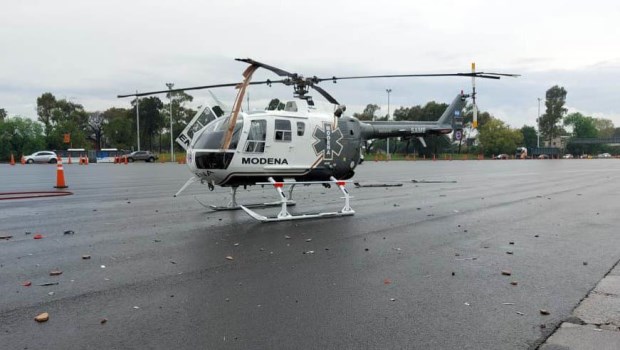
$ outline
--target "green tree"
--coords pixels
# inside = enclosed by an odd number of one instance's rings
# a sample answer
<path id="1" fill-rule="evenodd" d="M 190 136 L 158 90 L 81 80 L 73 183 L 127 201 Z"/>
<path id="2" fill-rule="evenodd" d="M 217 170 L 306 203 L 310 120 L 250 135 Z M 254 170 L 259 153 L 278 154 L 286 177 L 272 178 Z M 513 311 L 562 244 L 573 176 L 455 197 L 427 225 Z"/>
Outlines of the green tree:
<path id="1" fill-rule="evenodd" d="M 163 102 L 158 97 L 153 96 L 144 98 L 139 100 L 140 116 L 141 142 L 145 142 L 149 150 L 153 151 L 153 140 L 155 136 L 159 134 L 161 140 L 161 135 L 162 131 L 165 126 L 165 122 L 164 115 L 162 115 L 162 110 L 164 106 Z M 136 101 L 135 98 L 132 102 L 133 107 L 131 117 L 127 116 L 126 117 L 131 124 L 130 118 L 135 119 L 136 111 Z M 133 130 L 135 130 L 135 123 L 133 126 Z M 160 149 L 161 147 L 161 141 L 160 143 Z"/>
<path id="2" fill-rule="evenodd" d="M 595 119 L 591 117 L 582 115 L 583 114 L 576 112 L 578 113 L 572 113 L 564 118 L 564 125 L 568 127 L 572 127 L 572 137 L 577 138 L 596 138 L 599 136 L 595 121 Z M 591 144 L 579 144 L 569 143 L 567 147 L 568 152 L 576 154 L 593 153 L 597 152 L 600 147 L 599 145 Z"/>
<path id="3" fill-rule="evenodd" d="M 360 113 L 354 113 L 354 117 L 358 118 L 360 120 L 365 120 L 369 121 L 373 120 L 377 111 L 380 110 L 380 106 L 379 106 L 375 104 L 368 104 L 360 115 Z"/>
<path id="4" fill-rule="evenodd" d="M 603 118 L 594 118 L 594 123 L 596 128 L 598 132 L 598 137 L 603 138 L 611 138 L 613 135 L 615 131 L 615 127 L 612 120 Z"/>
<path id="5" fill-rule="evenodd" d="M 14 117 L 6 118 L 0 125 L 0 160 L 8 160 L 12 152 L 16 157 L 29 154 L 44 149 L 45 141 L 43 134 L 43 129 L 42 125 L 27 118 Z"/>
<path id="6" fill-rule="evenodd" d="M 538 142 L 538 138 L 536 130 L 534 127 L 525 125 L 521 128 L 521 132 L 523 136 L 523 144 L 526 148 L 537 147 Z"/>
<path id="7" fill-rule="evenodd" d="M 477 118 L 478 124 L 478 128 L 480 128 L 494 117 L 488 112 L 479 110 L 478 113 Z M 463 119 L 464 124 L 472 124 L 473 126 L 473 104 L 468 104 L 465 109 L 464 120 Z"/>
<path id="8" fill-rule="evenodd" d="M 282 110 L 285 108 L 285 104 L 281 102 L 278 98 L 273 98 L 269 103 L 266 109 L 267 110 Z"/>
<path id="9" fill-rule="evenodd" d="M 554 138 L 560 135 L 562 130 L 560 125 L 563 117 L 568 110 L 564 107 L 567 93 L 567 91 L 562 87 L 555 85 L 546 91 L 546 99 L 545 103 L 546 109 L 545 113 L 540 118 L 540 131 L 549 142 Z"/>
<path id="10" fill-rule="evenodd" d="M 110 108 L 102 113 L 103 118 L 102 125 L 102 142 L 107 146 L 122 149 L 131 149 L 134 144 L 135 127 L 132 120 L 134 115 L 131 110 L 120 108 Z M 142 101 L 141 103 L 141 111 L 142 109 Z M 141 113 L 141 120 L 142 118 L 142 111 Z"/>
<path id="11" fill-rule="evenodd" d="M 0 122 L 3 122 L 7 116 L 7 113 L 5 109 L 4 108 L 0 108 Z"/>
<path id="12" fill-rule="evenodd" d="M 52 127 L 52 123 L 51 119 L 53 110 L 56 106 L 56 99 L 54 95 L 50 92 L 46 92 L 37 98 L 37 108 L 38 120 L 44 124 L 45 130 L 45 134 L 46 136 L 50 134 Z"/>
<path id="13" fill-rule="evenodd" d="M 518 146 L 522 145 L 523 139 L 523 135 L 519 129 L 512 129 L 499 119 L 492 118 L 479 128 L 479 140 L 486 156 L 503 153 L 512 154 Z"/>

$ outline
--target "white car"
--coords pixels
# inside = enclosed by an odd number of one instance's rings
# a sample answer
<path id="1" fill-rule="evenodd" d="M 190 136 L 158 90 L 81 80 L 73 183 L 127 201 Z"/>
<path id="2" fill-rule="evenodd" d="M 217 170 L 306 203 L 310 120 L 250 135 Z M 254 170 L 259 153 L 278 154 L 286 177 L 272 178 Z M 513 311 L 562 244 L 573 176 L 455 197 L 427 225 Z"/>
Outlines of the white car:
<path id="1" fill-rule="evenodd" d="M 596 157 L 599 158 L 611 158 L 611 155 L 608 153 L 603 153 L 601 154 L 600 154 Z"/>
<path id="2" fill-rule="evenodd" d="M 566 159 L 573 159 L 573 155 L 571 154 L 566 154 L 561 158 Z"/>
<path id="3" fill-rule="evenodd" d="M 25 157 L 25 161 L 27 164 L 38 163 L 48 163 L 53 164 L 57 163 L 57 161 L 58 157 L 56 153 L 51 151 L 39 151 Z"/>

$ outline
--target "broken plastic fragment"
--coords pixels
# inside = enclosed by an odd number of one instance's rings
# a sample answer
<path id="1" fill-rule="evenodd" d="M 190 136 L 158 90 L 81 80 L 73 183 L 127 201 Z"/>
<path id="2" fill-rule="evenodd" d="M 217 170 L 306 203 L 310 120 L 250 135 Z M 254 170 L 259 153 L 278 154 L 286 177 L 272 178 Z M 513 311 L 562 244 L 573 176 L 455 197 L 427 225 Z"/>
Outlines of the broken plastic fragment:
<path id="1" fill-rule="evenodd" d="M 49 275 L 52 276 L 58 276 L 62 274 L 63 272 L 60 270 L 54 270 L 50 271 Z"/>
<path id="2" fill-rule="evenodd" d="M 91 256 L 89 255 L 84 255 L 83 254 L 82 259 L 87 260 L 91 258 Z"/>
<path id="3" fill-rule="evenodd" d="M 37 235 L 33 236 L 33 240 L 34 239 L 38 240 L 44 238 L 44 236 L 40 234 L 35 234 Z"/>
<path id="4" fill-rule="evenodd" d="M 540 314 L 543 315 L 550 315 L 550 312 L 548 310 L 544 309 L 540 309 Z"/>
<path id="5" fill-rule="evenodd" d="M 507 270 L 503 270 L 502 272 L 501 270 L 501 274 L 507 276 L 511 276 L 512 273 L 511 272 Z"/>
<path id="6" fill-rule="evenodd" d="M 22 283 L 22 286 L 29 287 L 32 285 L 31 281 L 26 281 Z"/>
<path id="7" fill-rule="evenodd" d="M 71 230 L 66 230 L 65 232 L 64 230 L 64 235 L 73 235 L 75 232 Z"/>
<path id="8" fill-rule="evenodd" d="M 235 259 L 231 256 L 226 256 L 226 259 L 229 260 L 233 260 Z"/>

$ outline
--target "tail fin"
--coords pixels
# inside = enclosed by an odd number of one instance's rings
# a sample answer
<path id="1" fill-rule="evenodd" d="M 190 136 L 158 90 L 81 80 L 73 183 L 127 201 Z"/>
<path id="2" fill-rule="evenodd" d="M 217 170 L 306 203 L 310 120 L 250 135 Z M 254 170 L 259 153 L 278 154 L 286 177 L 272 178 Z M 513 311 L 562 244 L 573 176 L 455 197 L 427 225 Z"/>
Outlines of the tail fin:
<path id="1" fill-rule="evenodd" d="M 466 101 L 469 96 L 462 93 L 459 93 L 438 120 L 436 124 L 441 125 L 446 124 L 451 125 L 453 116 L 457 116 L 458 117 L 462 116 L 462 111 L 466 105 Z"/>

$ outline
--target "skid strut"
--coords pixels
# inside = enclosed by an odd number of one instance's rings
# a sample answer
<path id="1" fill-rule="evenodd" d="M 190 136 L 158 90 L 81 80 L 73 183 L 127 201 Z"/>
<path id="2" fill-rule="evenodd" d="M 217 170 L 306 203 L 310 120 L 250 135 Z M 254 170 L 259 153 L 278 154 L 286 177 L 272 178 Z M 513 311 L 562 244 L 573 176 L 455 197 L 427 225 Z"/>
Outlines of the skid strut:
<path id="1" fill-rule="evenodd" d="M 240 205 L 241 208 L 250 216 L 262 222 L 270 222 L 294 220 L 318 218 L 333 217 L 353 215 L 355 212 L 350 206 L 350 195 L 345 187 L 346 181 L 341 181 L 331 177 L 329 181 L 303 182 L 279 182 L 270 177 L 269 182 L 264 184 L 270 184 L 275 188 L 279 195 L 281 208 L 277 216 L 273 217 L 267 217 L 257 213 L 246 206 Z M 284 192 L 284 186 L 290 185 L 289 197 L 292 197 L 293 187 L 297 184 L 336 184 L 339 188 L 344 196 L 342 197 L 345 201 L 344 207 L 339 212 L 331 212 L 308 214 L 294 215 L 289 212 L 287 207 L 290 205 L 290 198 L 287 198 Z"/>

